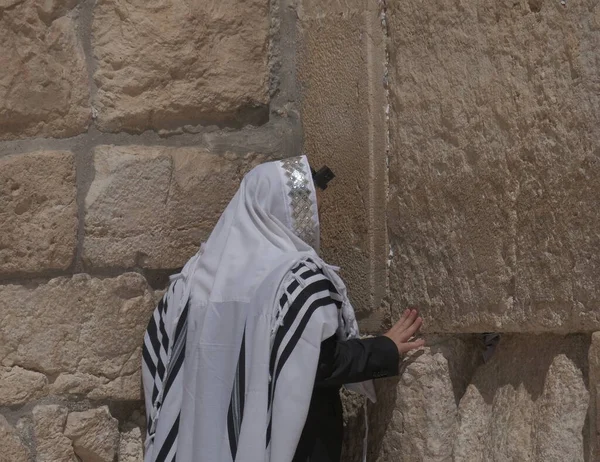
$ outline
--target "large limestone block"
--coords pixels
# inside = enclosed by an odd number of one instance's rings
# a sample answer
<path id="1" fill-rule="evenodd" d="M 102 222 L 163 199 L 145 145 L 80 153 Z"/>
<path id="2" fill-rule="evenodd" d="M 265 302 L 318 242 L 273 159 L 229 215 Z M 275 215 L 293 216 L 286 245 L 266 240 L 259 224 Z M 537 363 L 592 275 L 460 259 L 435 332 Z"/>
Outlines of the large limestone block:
<path id="1" fill-rule="evenodd" d="M 76 24 L 73 18 L 65 13 L 77 2 L 73 0 L 38 1 L 32 0 L 0 0 L 0 140 L 39 136 L 62 137 L 72 136 L 85 131 L 91 119 L 91 110 L 89 102 L 89 84 L 83 48 L 76 34 Z"/>
<path id="2" fill-rule="evenodd" d="M 245 157 L 212 154 L 201 148 L 179 148 L 135 146 L 100 146 L 95 150 L 94 163 L 96 174 L 86 198 L 84 257 L 87 264 L 93 267 L 112 267 L 179 268 L 196 253 L 202 240 L 206 239 L 238 187 L 244 173 L 261 160 L 259 156 L 250 155 Z"/>
<path id="3" fill-rule="evenodd" d="M 15 365 L 50 375 L 59 375 L 49 389 L 54 393 L 88 393 L 95 399 L 140 399 L 139 373 L 143 333 L 155 304 L 153 292 L 142 276 L 135 273 L 127 273 L 116 278 L 96 279 L 86 275 L 77 275 L 72 278 L 57 278 L 35 288 L 15 285 L 0 286 L 0 297 L 3 301 L 0 326 L 0 357 L 4 366 L 10 367 Z"/>
<path id="4" fill-rule="evenodd" d="M 48 381 L 47 377 L 39 372 L 31 371 L 18 367 L 8 368 L 4 367 L 0 367 L 0 406 L 9 406 L 20 405 L 36 399 L 44 394 Z"/>
<path id="5" fill-rule="evenodd" d="M 393 382 L 384 383 L 379 386 L 377 410 L 371 417 L 372 436 L 370 458 L 379 462 L 441 462 L 452 461 L 453 448 L 458 422 L 458 402 L 481 360 L 481 344 L 470 338 L 430 338 L 428 346 L 424 351 L 411 353 L 407 357 L 397 386 L 391 387 Z"/>
<path id="6" fill-rule="evenodd" d="M 6 420 L 1 414 L 0 417 L 0 462 L 29 462 L 29 452 L 19 437 L 18 433 L 16 431 Z"/>
<path id="7" fill-rule="evenodd" d="M 589 340 L 584 336 L 556 337 L 558 336 L 503 336 L 492 360 L 478 369 L 460 402 L 458 430 L 455 437 L 454 462 L 488 462 L 503 460 L 565 462 L 586 461 L 584 436 L 589 399 L 589 393 L 584 378 Z"/>
<path id="8" fill-rule="evenodd" d="M 600 77 L 597 51 L 600 47 L 599 6 L 596 1 L 562 2 L 476 0 L 468 2 L 389 2 L 391 126 L 389 230 L 393 253 L 390 282 L 394 299 L 422 307 L 428 330 L 441 332 L 522 331 L 591 331 L 599 328 L 600 281 L 600 215 L 597 211 L 600 200 Z"/>
<path id="9" fill-rule="evenodd" d="M 378 331 L 384 313 L 378 310 L 386 292 L 386 267 L 388 255 L 386 243 L 385 216 L 386 188 L 386 138 L 384 78 L 384 37 L 380 22 L 378 2 L 357 0 L 297 1 L 298 78 L 301 96 L 300 105 L 304 135 L 304 148 L 315 169 L 327 164 L 337 176 L 322 196 L 321 211 L 322 250 L 325 257 L 342 267 L 342 274 L 352 289 L 350 295 L 365 331 Z"/>
<path id="10" fill-rule="evenodd" d="M 93 104 L 98 116 L 98 124 L 102 130 L 113 131 L 125 130 L 138 132 L 148 129 L 159 129 L 210 121 L 233 120 L 237 113 L 268 104 L 267 85 L 267 43 L 269 26 L 268 11 L 268 0 L 217 0 L 185 2 L 166 0 L 141 1 L 137 0 L 102 0 L 97 2 L 94 11 L 92 44 L 97 62 L 94 78 L 98 88 Z"/>
<path id="11" fill-rule="evenodd" d="M 75 453 L 84 462 L 113 462 L 119 446 L 119 438 L 118 421 L 111 415 L 107 406 L 102 407 L 81 412 L 73 412 L 69 414 L 66 423 L 64 434 L 73 441 L 73 445 Z"/>
<path id="12" fill-rule="evenodd" d="M 74 453 L 71 441 L 68 437 L 64 435 L 64 430 L 67 419 L 68 412 L 67 408 L 57 405 L 37 405 L 32 412 L 33 416 L 34 430 L 36 445 L 36 462 L 77 462 L 78 459 Z"/>
<path id="13" fill-rule="evenodd" d="M 0 275 L 18 272 L 32 272 L 48 270 L 67 269 L 71 264 L 75 253 L 77 229 L 77 211 L 74 161 L 72 153 L 59 151 L 42 151 L 0 158 Z"/>

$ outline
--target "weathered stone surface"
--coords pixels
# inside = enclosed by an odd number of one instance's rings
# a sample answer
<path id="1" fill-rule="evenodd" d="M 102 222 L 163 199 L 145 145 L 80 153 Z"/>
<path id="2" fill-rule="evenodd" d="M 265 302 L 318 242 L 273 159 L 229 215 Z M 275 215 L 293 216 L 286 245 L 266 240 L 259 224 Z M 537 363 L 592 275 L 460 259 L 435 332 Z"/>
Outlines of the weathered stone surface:
<path id="1" fill-rule="evenodd" d="M 75 252 L 77 228 L 77 213 L 75 179 L 75 168 L 71 152 L 42 151 L 20 155 L 16 155 L 0 158 L 0 275 L 17 272 L 31 272 L 55 269 L 67 269 L 72 262 Z"/>
<path id="2" fill-rule="evenodd" d="M 514 331 L 589 331 L 599 329 L 600 279 L 600 216 L 596 210 L 600 199 L 600 80 L 597 51 L 600 47 L 599 5 L 592 0 L 573 3 L 512 1 L 476 2 L 389 2 L 388 9 L 391 43 L 390 61 L 391 133 L 389 230 L 393 253 L 390 282 L 393 297 L 401 303 L 421 306 L 428 330 L 441 332 Z"/>
<path id="3" fill-rule="evenodd" d="M 267 104 L 267 42 L 269 25 L 267 0 L 216 0 L 188 3 L 160 0 L 149 2 L 114 0 L 103 0 L 96 3 L 93 24 L 93 46 L 97 64 L 94 78 L 98 88 L 93 104 L 98 113 L 98 123 L 101 129 L 106 131 L 158 129 L 235 118 L 237 112 Z"/>
<path id="4" fill-rule="evenodd" d="M 369 459 L 381 462 L 412 461 L 490 462 L 499 460 L 538 461 L 583 461 L 587 443 L 586 417 L 589 399 L 585 376 L 589 338 L 583 335 L 563 337 L 550 335 L 522 336 L 503 335 L 495 354 L 487 364 L 481 364 L 482 344 L 475 338 L 430 338 L 426 352 L 410 354 L 397 387 L 388 387 L 394 383 L 386 380 L 379 384 L 378 401 L 370 416 L 371 430 Z"/>
<path id="5" fill-rule="evenodd" d="M 417 352 L 407 355 L 398 385 L 393 388 L 380 386 L 378 392 L 379 408 L 371 417 L 371 426 L 374 430 L 370 443 L 370 459 L 382 462 L 411 462 L 416 461 L 431 462 L 452 461 L 453 446 L 458 424 L 458 402 L 481 360 L 481 346 L 476 340 L 468 338 L 430 338 L 428 347 L 421 353 Z M 381 431 L 382 427 L 386 430 L 382 439 Z"/>
<path id="6" fill-rule="evenodd" d="M 0 297 L 3 301 L 0 326 L 0 355 L 4 366 L 9 367 L 16 365 L 48 374 L 61 374 L 59 384 L 53 384 L 50 390 L 68 392 L 74 389 L 84 393 L 94 391 L 97 398 L 126 399 L 139 398 L 139 384 L 129 376 L 139 378 L 143 333 L 155 304 L 152 290 L 141 275 L 128 273 L 115 278 L 96 279 L 86 275 L 77 275 L 72 278 L 58 278 L 36 288 L 11 285 L 0 287 Z M 123 390 L 123 384 L 132 389 Z"/>
<path id="7" fill-rule="evenodd" d="M 143 442 L 144 440 L 142 431 L 139 427 L 135 427 L 122 433 L 119 448 L 118 462 L 139 462 L 143 461 Z"/>
<path id="8" fill-rule="evenodd" d="M 4 417 L 0 415 L 0 462 L 29 462 L 29 451 L 23 443 L 14 428 L 8 423 Z"/>
<path id="9" fill-rule="evenodd" d="M 73 412 L 68 415 L 64 434 L 73 441 L 73 445 L 76 455 L 80 457 L 83 462 L 113 462 L 119 446 L 119 439 L 118 420 L 112 417 L 107 406 L 82 412 Z"/>
<path id="10" fill-rule="evenodd" d="M 73 451 L 71 440 L 65 436 L 63 432 L 67 419 L 68 412 L 67 408 L 57 405 L 38 405 L 32 410 L 34 424 L 36 447 L 36 462 L 77 462 L 78 460 Z"/>
<path id="11" fill-rule="evenodd" d="M 490 362 L 479 368 L 459 405 L 459 423 L 454 450 L 454 461 L 461 462 L 502 460 L 537 461 L 584 461 L 584 428 L 589 401 L 589 396 L 584 375 L 589 339 L 583 336 L 559 337 L 558 336 L 503 336 L 495 355 Z"/>
<path id="12" fill-rule="evenodd" d="M 75 4 L 75 0 L 36 1 L 32 0 L 0 1 L 0 54 L 2 58 L 0 69 L 0 140 L 37 136 L 68 137 L 84 132 L 91 119 L 91 110 L 89 102 L 89 85 L 83 49 L 77 37 L 75 21 L 64 13 Z"/>
<path id="13" fill-rule="evenodd" d="M 62 394 L 69 395 L 86 395 L 101 386 L 106 384 L 110 381 L 104 377 L 100 377 L 89 374 L 86 374 L 77 372 L 75 373 L 60 373 L 50 386 L 50 393 L 58 395 Z"/>
<path id="14" fill-rule="evenodd" d="M 595 332 L 592 336 L 588 357 L 590 403 L 589 414 L 590 432 L 589 430 L 590 461 L 600 460 L 600 332 Z"/>
<path id="15" fill-rule="evenodd" d="M 46 23 L 49 23 L 57 19 L 58 17 L 63 16 L 71 9 L 76 6 L 79 0 L 40 0 L 42 1 L 37 1 L 35 6 L 39 17 Z"/>
<path id="16" fill-rule="evenodd" d="M 385 295 L 387 254 L 385 220 L 386 182 L 386 150 L 385 95 L 382 83 L 384 76 L 384 37 L 380 23 L 378 2 L 365 2 L 361 0 L 327 1 L 302 0 L 298 2 L 298 74 L 301 96 L 301 112 L 304 135 L 304 148 L 313 166 L 318 169 L 325 163 L 338 175 L 322 196 L 321 211 L 322 249 L 325 257 L 343 268 L 342 274 L 351 288 L 350 294 L 364 331 L 378 331 L 383 313 L 378 310 Z"/>
<path id="17" fill-rule="evenodd" d="M 141 369 L 138 369 L 131 374 L 115 378 L 115 379 L 94 388 L 87 394 L 88 398 L 96 400 L 109 399 L 126 401 L 137 400 L 143 398 L 141 383 Z"/>
<path id="18" fill-rule="evenodd" d="M 128 375 L 117 377 L 112 381 L 104 377 L 81 373 L 77 372 L 73 374 L 69 373 L 61 373 L 51 385 L 47 388 L 48 394 L 65 395 L 83 395 L 90 399 L 97 400 L 111 399 L 112 400 L 127 401 L 138 400 L 142 398 L 141 391 L 141 371 L 139 369 Z M 137 352 L 133 357 L 138 358 Z"/>
<path id="19" fill-rule="evenodd" d="M 196 253 L 202 240 L 206 239 L 238 187 L 244 173 L 261 160 L 260 156 L 249 155 L 244 158 L 233 155 L 217 155 L 198 148 L 178 148 L 135 146 L 100 146 L 95 150 L 94 161 L 96 175 L 86 198 L 84 257 L 87 264 L 93 267 L 112 267 L 179 268 Z"/>
<path id="20" fill-rule="evenodd" d="M 342 388 L 343 422 L 344 427 L 343 434 L 343 442 L 341 459 L 345 462 L 363 462 L 363 454 L 365 427 L 364 405 L 365 401 L 365 397 L 356 393 L 350 392 Z"/>
<path id="21" fill-rule="evenodd" d="M 18 367 L 8 368 L 4 367 L 0 367 L 0 406 L 4 406 L 19 405 L 31 400 L 35 400 L 42 395 L 48 382 L 47 377 L 39 372 L 31 371 Z"/>

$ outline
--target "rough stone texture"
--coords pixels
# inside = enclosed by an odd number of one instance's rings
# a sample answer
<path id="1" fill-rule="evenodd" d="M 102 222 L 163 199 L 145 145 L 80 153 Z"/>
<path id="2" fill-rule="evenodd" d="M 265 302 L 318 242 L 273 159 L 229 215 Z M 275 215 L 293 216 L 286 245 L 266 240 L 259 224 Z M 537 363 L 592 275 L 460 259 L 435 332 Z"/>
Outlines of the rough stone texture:
<path id="1" fill-rule="evenodd" d="M 343 433 L 343 443 L 341 460 L 345 462 L 363 462 L 363 453 L 365 428 L 365 424 L 364 408 L 365 398 L 361 395 L 342 389 L 343 421 L 344 428 Z"/>
<path id="2" fill-rule="evenodd" d="M 71 152 L 42 151 L 15 156 L 0 158 L 0 276 L 18 272 L 29 272 L 59 269 L 66 269 L 71 265 L 75 252 L 77 228 L 77 212 L 75 182 L 75 168 Z"/>
<path id="3" fill-rule="evenodd" d="M 431 338 L 424 352 L 409 355 L 398 383 L 386 380 L 378 384 L 378 405 L 372 409 L 369 459 L 381 462 L 413 461 L 434 462 L 486 462 L 509 460 L 528 462 L 549 461 L 594 461 L 585 457 L 588 441 L 586 415 L 590 399 L 586 383 L 589 337 L 581 335 L 563 337 L 548 335 L 503 335 L 495 354 L 488 363 L 482 364 L 482 345 L 477 338 Z"/>
<path id="4" fill-rule="evenodd" d="M 590 461 L 595 461 L 600 460 L 600 332 L 595 332 L 592 336 L 588 357 L 589 367 L 589 386 L 590 398 L 589 417 L 590 429 L 589 433 Z"/>
<path id="5" fill-rule="evenodd" d="M 90 396 L 114 399 L 140 399 L 139 373 L 143 333 L 155 304 L 153 293 L 142 276 L 134 273 L 127 273 L 116 278 L 96 279 L 86 275 L 77 275 L 72 278 L 57 278 L 35 288 L 13 285 L 0 287 L 0 298 L 4 303 L 0 316 L 0 355 L 4 367 L 18 366 L 51 375 L 59 374 L 59 384 L 53 384 L 50 389 L 66 392 L 80 386 L 80 393 L 92 392 Z M 131 389 L 124 390 L 125 385 Z"/>
<path id="6" fill-rule="evenodd" d="M 33 0 L 2 0 L 0 4 L 0 140 L 37 136 L 66 137 L 84 132 L 91 119 L 88 78 L 82 46 L 77 37 L 74 18 L 66 15 L 68 9 L 75 5 L 76 0 L 59 0 L 42 2 Z"/>
<path id="7" fill-rule="evenodd" d="M 106 399 L 126 401 L 136 400 L 142 398 L 141 375 L 141 369 L 138 367 L 133 373 L 110 380 L 100 385 L 95 387 L 88 393 L 87 397 L 91 399 L 98 400 Z M 149 316 L 144 325 L 144 330 L 149 318 Z M 139 353 L 136 351 L 136 358 Z"/>
<path id="8" fill-rule="evenodd" d="M 26 447 L 22 442 L 16 430 L 8 423 L 4 417 L 0 415 L 0 462 L 29 462 L 29 452 Z"/>
<path id="9" fill-rule="evenodd" d="M 304 148 L 315 169 L 327 164 L 337 176 L 322 197 L 321 211 L 322 225 L 321 229 L 324 256 L 342 268 L 342 274 L 351 288 L 350 294 L 365 331 L 376 331 L 380 328 L 382 312 L 378 311 L 385 293 L 387 251 L 386 247 L 385 208 L 386 187 L 385 178 L 385 96 L 382 84 L 384 76 L 384 53 L 383 32 L 380 24 L 378 3 L 359 0 L 322 2 L 311 0 L 303 0 L 298 3 L 298 74 L 301 96 L 301 111 L 304 134 Z"/>
<path id="10" fill-rule="evenodd" d="M 134 146 L 119 147 L 111 146 L 100 146 L 95 150 L 94 159 L 96 174 L 86 198 L 84 257 L 90 267 L 114 267 L 177 268 L 182 266 L 198 249 L 202 240 L 206 239 L 238 187 L 244 173 L 261 160 L 261 156 L 249 155 L 244 158 L 233 155 L 216 155 L 199 148 L 177 148 Z"/>
<path id="11" fill-rule="evenodd" d="M 403 462 L 412 462 L 416 461 L 431 462 L 451 461 L 458 422 L 458 403 L 478 365 L 481 361 L 481 344 L 471 338 L 429 338 L 429 345 L 423 352 L 408 354 L 399 382 L 390 381 L 379 386 L 377 400 L 381 402 L 370 416 L 372 429 L 369 460 Z"/>
<path id="12" fill-rule="evenodd" d="M 128 375 L 111 380 L 105 377 L 101 377 L 90 374 L 81 373 L 77 372 L 73 374 L 69 373 L 61 373 L 47 389 L 49 394 L 66 395 L 76 396 L 83 395 L 90 399 L 97 400 L 111 399 L 112 400 L 125 401 L 138 400 L 141 396 L 141 370 L 139 369 Z"/>
<path id="13" fill-rule="evenodd" d="M 460 402 L 459 411 L 459 423 L 454 450 L 454 461 L 459 462 L 507 460 L 529 461 L 576 462 L 585 460 L 584 436 L 589 397 L 585 374 L 589 339 L 584 336 L 526 336 L 504 336 L 492 360 L 478 370 Z"/>
<path id="14" fill-rule="evenodd" d="M 267 104 L 267 72 L 268 0 L 214 0 L 188 3 L 165 0 L 147 2 L 136 0 L 101 0 L 96 3 L 93 25 L 93 47 L 97 63 L 94 79 L 98 87 L 93 103 L 98 115 L 98 125 L 102 130 L 113 131 L 123 130 L 140 132 L 146 129 L 158 129 L 200 123 L 207 120 L 232 119 L 240 112 L 251 111 L 253 107 Z"/>
<path id="15" fill-rule="evenodd" d="M 19 367 L 8 368 L 6 367 L 0 367 L 0 406 L 10 406 L 23 404 L 28 401 L 32 401 L 43 395 L 45 387 L 48 383 L 47 377 L 43 374 L 33 371 L 29 371 Z"/>
<path id="16" fill-rule="evenodd" d="M 390 278 L 393 299 L 422 308 L 429 331 L 447 332 L 516 331 L 591 331 L 599 328 L 600 278 L 600 216 L 597 212 L 600 195 L 600 80 L 598 50 L 600 46 L 600 5 L 592 0 L 566 3 L 517 0 L 492 2 L 478 0 L 469 2 L 389 2 L 390 48 L 391 134 L 389 230 L 394 255 Z"/>
<path id="17" fill-rule="evenodd" d="M 122 433 L 119 446 L 118 462 L 139 462 L 143 460 L 143 450 L 144 446 L 143 442 L 144 440 L 143 433 L 139 427 L 134 427 Z"/>
<path id="18" fill-rule="evenodd" d="M 166 0 L 0 0 L 0 279 L 0 407 L 0 462 L 142 461 L 145 421 L 139 383 L 142 335 L 166 275 L 183 264 L 207 236 L 245 172 L 257 162 L 298 152 L 302 122 L 305 148 L 315 168 L 327 163 L 338 175 L 322 199 L 324 258 L 341 265 L 364 331 L 378 331 L 389 300 L 394 312 L 413 304 L 422 308 L 428 330 L 450 333 L 484 331 L 588 331 L 600 328 L 599 183 L 600 99 L 600 8 L 594 0 L 555 2 L 537 0 L 440 2 L 343 0 L 203 0 L 189 3 Z M 401 378 L 378 381 L 378 405 L 369 406 L 369 462 L 600 461 L 600 338 L 584 336 L 504 336 L 493 360 L 481 367 L 481 345 L 473 336 L 429 338 L 424 353 L 411 354 Z M 362 461 L 363 400 L 355 395 L 345 397 L 345 462 Z M 389 38 L 384 38 L 378 8 L 388 8 Z M 144 270 L 153 288 L 138 274 L 115 275 L 129 269 Z M 387 112 L 386 86 L 389 82 L 391 106 Z M 95 73 L 92 96 L 87 73 Z M 391 292 L 386 291 L 389 255 Z M 99 130 L 88 127 L 93 112 Z M 50 279 L 83 271 L 93 274 Z M 388 47 L 391 78 L 385 72 Z M 385 142 L 390 114 L 390 145 Z"/>
<path id="19" fill-rule="evenodd" d="M 118 420 L 112 417 L 107 406 L 82 412 L 73 412 L 68 415 L 64 434 L 73 441 L 73 445 L 76 455 L 80 457 L 83 462 L 113 462 L 119 446 L 119 439 Z"/>
<path id="20" fill-rule="evenodd" d="M 78 460 L 73 451 L 71 440 L 65 436 L 63 432 L 66 424 L 68 412 L 67 408 L 57 405 L 38 405 L 32 410 L 34 424 L 36 447 L 36 462 L 77 462 Z"/>
<path id="21" fill-rule="evenodd" d="M 76 372 L 77 373 L 60 373 L 50 386 L 51 394 L 82 395 L 86 395 L 109 382 L 105 377 L 98 377 L 93 375 Z"/>

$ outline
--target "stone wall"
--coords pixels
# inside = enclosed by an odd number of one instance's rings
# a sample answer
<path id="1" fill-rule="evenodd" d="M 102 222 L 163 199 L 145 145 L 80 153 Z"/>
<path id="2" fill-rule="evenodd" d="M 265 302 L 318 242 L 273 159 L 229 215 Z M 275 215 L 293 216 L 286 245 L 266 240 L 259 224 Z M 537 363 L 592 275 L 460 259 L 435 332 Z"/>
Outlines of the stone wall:
<path id="1" fill-rule="evenodd" d="M 341 265 L 364 332 L 379 333 L 409 304 L 422 308 L 429 344 L 425 351 L 407 357 L 400 378 L 378 382 L 379 403 L 369 407 L 369 461 L 600 461 L 600 355 L 599 256 L 600 151 L 600 7 L 595 0 L 452 1 L 288 0 L 151 0 L 0 0 L 0 349 L 0 461 L 141 461 L 145 417 L 141 399 L 140 358 L 143 330 L 169 275 L 179 269 L 210 231 L 244 173 L 258 163 L 307 152 L 314 163 L 326 163 L 339 175 L 322 202 L 324 256 Z M 344 462 L 362 461 L 363 403 L 350 395 L 345 401 L 347 427 Z M 484 363 L 479 332 L 503 333 L 494 357 Z"/>
<path id="2" fill-rule="evenodd" d="M 258 163 L 299 154 L 306 139 L 306 150 L 314 161 L 328 163 L 338 174 L 338 182 L 326 199 L 323 225 L 326 255 L 344 266 L 344 275 L 354 287 L 352 295 L 366 327 L 377 331 L 383 315 L 370 316 L 385 297 L 385 183 L 369 181 L 384 176 L 384 98 L 380 85 L 384 67 L 383 31 L 379 23 L 379 7 L 356 1 L 347 15 L 343 4 L 332 4 L 326 14 L 346 16 L 337 33 L 344 45 L 335 42 L 327 49 L 319 3 L 282 0 L 198 0 L 194 2 L 118 0 L 0 0 L 0 309 L 0 461 L 140 461 L 145 426 L 140 381 L 141 336 L 168 276 L 179 269 L 207 236 L 246 172 Z M 330 74 L 322 71 L 331 59 L 346 75 L 321 89 Z M 343 105 L 332 106 L 334 100 L 318 102 L 324 89 L 345 99 Z M 353 107 L 352 118 L 335 115 L 336 123 L 328 119 L 348 105 Z M 362 113 L 363 104 L 369 104 L 376 118 Z M 360 81 L 360 100 L 354 101 L 355 81 Z M 333 199 L 345 198 L 344 207 L 338 207 Z M 374 33 L 368 37 L 361 32 L 367 27 Z M 367 57 L 374 65 L 363 66 Z"/>
<path id="3" fill-rule="evenodd" d="M 81 460 L 85 462 L 141 461 L 145 428 L 140 377 L 142 333 L 169 275 L 181 267 L 207 236 L 247 170 L 260 162 L 299 154 L 302 140 L 296 98 L 293 48 L 284 39 L 295 26 L 274 1 L 203 0 L 194 2 L 117 0 L 0 0 L 0 307 L 0 460 L 10 462 L 34 460 L 52 462 Z"/>
<path id="4" fill-rule="evenodd" d="M 398 384 L 385 390 L 396 410 L 388 416 L 387 433 L 373 442 L 376 461 L 598 461 L 598 385 L 597 332 L 600 328 L 600 213 L 600 4 L 596 1 L 477 1 L 387 2 L 389 69 L 390 133 L 388 226 L 391 255 L 389 293 L 393 317 L 409 304 L 422 308 L 427 332 L 439 335 L 424 355 L 413 357 Z M 481 339 L 472 333 L 501 332 L 501 341 L 490 361 L 483 364 Z"/>

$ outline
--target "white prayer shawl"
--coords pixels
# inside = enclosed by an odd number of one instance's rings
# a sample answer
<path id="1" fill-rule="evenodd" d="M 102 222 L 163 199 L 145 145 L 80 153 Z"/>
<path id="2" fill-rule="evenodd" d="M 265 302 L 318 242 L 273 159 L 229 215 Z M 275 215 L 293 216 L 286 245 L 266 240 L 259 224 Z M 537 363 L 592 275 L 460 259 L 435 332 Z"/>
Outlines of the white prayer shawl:
<path id="1" fill-rule="evenodd" d="M 165 349 L 148 333 L 144 345 L 164 352 L 162 380 L 155 380 L 159 374 L 149 369 L 145 356 L 143 375 L 149 424 L 145 462 L 174 460 L 175 455 L 178 462 L 286 462 L 292 461 L 306 419 L 313 389 L 321 342 L 336 333 L 341 340 L 358 336 L 358 327 L 343 283 L 334 268 L 324 263 L 317 255 L 319 243 L 319 225 L 315 191 L 306 156 L 259 165 L 247 175 L 201 251 L 186 264 L 165 295 L 169 306 L 163 313 L 166 332 L 183 332 L 185 347 L 183 352 L 172 334 Z M 293 277 L 291 270 L 299 263 L 308 259 L 319 267 L 334 285 L 342 298 L 342 309 L 317 309 L 298 313 L 289 325 L 282 325 L 287 306 L 279 304 L 287 278 Z M 351 387 L 375 400 L 371 381 Z M 271 351 L 277 331 L 286 333 L 276 351 Z M 169 379 L 168 394 L 161 396 L 169 371 L 177 371 Z M 154 316 L 158 325 L 161 315 L 160 304 Z M 157 355 L 148 352 L 149 361 Z"/>

